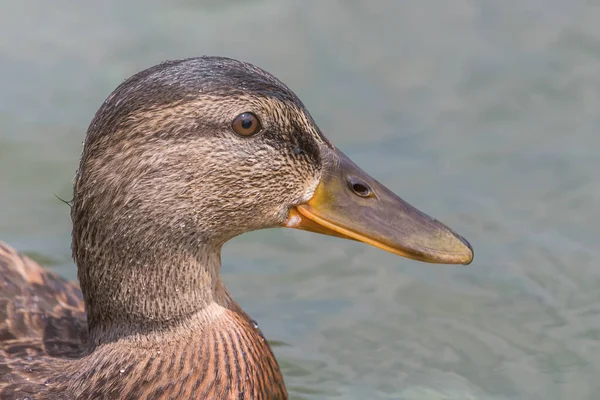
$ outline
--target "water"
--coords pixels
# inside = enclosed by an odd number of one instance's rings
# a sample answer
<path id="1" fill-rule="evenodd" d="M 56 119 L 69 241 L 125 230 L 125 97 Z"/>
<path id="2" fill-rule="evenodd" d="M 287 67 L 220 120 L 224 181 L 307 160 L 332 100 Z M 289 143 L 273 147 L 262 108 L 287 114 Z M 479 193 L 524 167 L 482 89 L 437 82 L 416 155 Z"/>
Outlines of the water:
<path id="1" fill-rule="evenodd" d="M 600 5 L 598 1 L 532 0 L 281 1 L 277 0 L 231 1 L 118 2 L 42 1 L 2 1 L 0 23 L 0 237 L 71 279 L 76 273 L 70 258 L 70 221 L 67 208 L 54 195 L 68 199 L 83 136 L 92 115 L 112 89 L 128 75 L 163 60 L 206 54 L 231 56 L 253 62 L 274 73 L 298 93 L 328 137 L 369 172 L 413 204 L 439 218 L 470 239 L 476 251 L 475 263 L 468 267 L 426 265 L 396 257 L 361 244 L 289 230 L 260 231 L 237 238 L 225 247 L 223 275 L 232 293 L 273 342 L 293 399 L 594 399 L 600 389 L 600 271 L 598 267 L 600 227 L 600 155 Z"/>

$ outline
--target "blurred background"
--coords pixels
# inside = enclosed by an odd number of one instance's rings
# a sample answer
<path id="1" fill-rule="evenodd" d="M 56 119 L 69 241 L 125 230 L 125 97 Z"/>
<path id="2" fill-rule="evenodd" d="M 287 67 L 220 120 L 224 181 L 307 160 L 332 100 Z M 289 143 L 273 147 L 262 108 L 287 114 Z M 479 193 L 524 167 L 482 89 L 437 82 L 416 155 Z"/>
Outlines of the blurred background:
<path id="1" fill-rule="evenodd" d="M 103 1 L 22 1 L 0 1 L 0 238 L 69 278 L 77 276 L 70 255 L 70 209 L 55 197 L 71 198 L 71 186 L 88 122 L 108 94 L 129 75 L 164 60 L 203 55 L 224 55 L 255 63 L 283 80 L 298 94 L 328 137 L 368 172 L 411 203 L 443 221 L 471 241 L 477 256 L 470 267 L 428 265 L 400 258 L 362 244 L 290 230 L 261 231 L 241 236 L 225 246 L 223 274 L 228 288 L 274 344 L 292 399 L 596 399 L 600 386 L 600 207 L 600 2 L 579 0 L 351 0 Z"/>

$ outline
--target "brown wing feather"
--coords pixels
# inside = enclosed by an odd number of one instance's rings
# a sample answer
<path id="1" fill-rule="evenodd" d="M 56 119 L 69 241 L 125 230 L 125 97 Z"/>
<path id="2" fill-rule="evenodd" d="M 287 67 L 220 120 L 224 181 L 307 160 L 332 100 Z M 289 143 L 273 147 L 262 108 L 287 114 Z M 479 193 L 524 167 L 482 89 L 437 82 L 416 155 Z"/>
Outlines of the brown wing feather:
<path id="1" fill-rule="evenodd" d="M 48 270 L 4 243 L 0 241 L 0 393 L 2 398 L 20 398 L 28 392 L 39 393 L 46 376 L 51 373 L 49 365 L 57 366 L 57 359 L 67 359 L 80 356 L 83 352 L 87 334 L 86 320 L 82 295 L 78 285 L 74 282 L 66 280 Z M 19 394 L 10 389 L 19 387 Z"/>

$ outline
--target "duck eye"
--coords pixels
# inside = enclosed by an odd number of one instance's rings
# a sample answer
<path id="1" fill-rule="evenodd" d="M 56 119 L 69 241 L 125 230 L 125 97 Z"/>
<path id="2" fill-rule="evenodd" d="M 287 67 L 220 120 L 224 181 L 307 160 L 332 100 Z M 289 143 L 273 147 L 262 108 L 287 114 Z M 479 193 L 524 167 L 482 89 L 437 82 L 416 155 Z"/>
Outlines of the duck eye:
<path id="1" fill-rule="evenodd" d="M 235 132 L 240 135 L 245 136 L 250 136 L 256 133 L 261 130 L 261 125 L 258 118 L 254 113 L 246 112 L 239 115 L 233 120 L 232 127 Z"/>

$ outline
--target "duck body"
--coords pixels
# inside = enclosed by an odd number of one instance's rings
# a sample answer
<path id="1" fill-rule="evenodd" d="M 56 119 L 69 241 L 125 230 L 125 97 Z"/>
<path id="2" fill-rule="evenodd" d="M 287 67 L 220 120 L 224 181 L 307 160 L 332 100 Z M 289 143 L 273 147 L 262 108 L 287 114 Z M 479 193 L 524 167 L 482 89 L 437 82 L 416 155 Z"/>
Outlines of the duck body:
<path id="1" fill-rule="evenodd" d="M 90 124 L 74 186 L 71 214 L 73 225 L 72 248 L 80 285 L 63 279 L 0 242 L 0 399 L 288 399 L 280 368 L 263 334 L 231 297 L 220 278 L 221 246 L 243 232 L 283 226 L 361 241 L 409 258 L 438 263 L 470 263 L 474 254 L 466 241 L 441 223 L 420 212 L 362 171 L 325 138 L 304 106 L 290 89 L 270 74 L 250 64 L 215 56 L 166 62 L 143 71 L 123 82 L 105 101 Z"/>
<path id="2" fill-rule="evenodd" d="M 0 241 L 0 399 L 181 399 L 187 398 L 214 399 L 284 399 L 287 395 L 278 364 L 265 338 L 254 322 L 231 300 L 226 307 L 212 305 L 200 321 L 187 321 L 186 325 L 174 326 L 155 335 L 142 335 L 102 345 L 90 352 L 82 292 L 76 283 L 64 279 L 41 266 Z"/>

